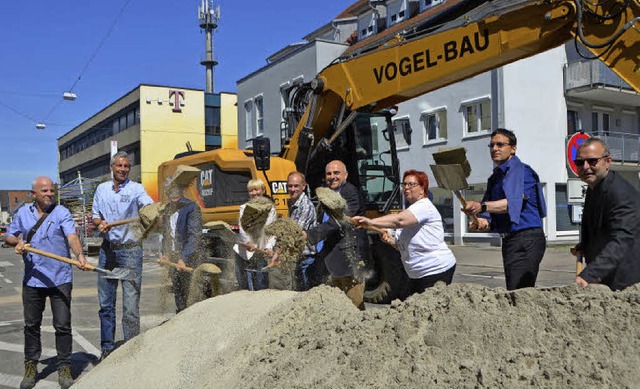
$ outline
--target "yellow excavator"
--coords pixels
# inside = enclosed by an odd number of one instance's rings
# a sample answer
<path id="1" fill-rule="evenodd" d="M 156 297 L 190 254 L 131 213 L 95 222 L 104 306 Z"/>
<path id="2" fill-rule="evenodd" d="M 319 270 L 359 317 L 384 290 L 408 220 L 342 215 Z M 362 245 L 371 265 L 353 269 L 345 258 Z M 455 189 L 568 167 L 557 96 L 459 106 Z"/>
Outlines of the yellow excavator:
<path id="1" fill-rule="evenodd" d="M 445 86 L 515 61 L 538 54 L 572 40 L 592 57 L 600 59 L 636 91 L 640 93 L 640 2 L 636 0 L 544 0 L 533 1 L 512 0 L 450 0 L 433 12 L 427 11 L 353 45 L 309 82 L 301 85 L 291 92 L 286 112 L 290 136 L 279 157 L 271 158 L 271 169 L 265 172 L 277 182 L 286 181 L 286 171 L 294 169 L 305 172 L 312 188 L 321 185 L 325 163 L 332 159 L 343 159 L 349 171 L 349 180 L 364 190 L 370 215 L 389 212 L 400 208 L 399 172 L 392 118 L 397 104 Z M 406 278 L 397 253 L 372 236 L 374 258 L 371 266 L 374 276 L 367 282 L 366 301 L 383 302 L 406 294 Z M 196 166 L 211 166 L 223 173 L 243 175 L 243 180 L 254 177 L 265 178 L 255 167 L 251 153 L 237 150 L 235 156 L 219 157 L 227 150 L 218 150 L 171 161 L 159 167 L 159 184 L 171 167 L 184 163 Z M 246 200 L 246 196 L 224 195 L 225 188 L 220 188 L 220 196 L 231 200 L 227 203 L 201 203 L 205 217 L 237 220 L 237 206 Z M 204 191 L 203 180 L 193 192 L 193 198 Z M 269 185 L 272 195 L 279 186 Z M 287 213 L 281 206 L 278 213 Z"/>

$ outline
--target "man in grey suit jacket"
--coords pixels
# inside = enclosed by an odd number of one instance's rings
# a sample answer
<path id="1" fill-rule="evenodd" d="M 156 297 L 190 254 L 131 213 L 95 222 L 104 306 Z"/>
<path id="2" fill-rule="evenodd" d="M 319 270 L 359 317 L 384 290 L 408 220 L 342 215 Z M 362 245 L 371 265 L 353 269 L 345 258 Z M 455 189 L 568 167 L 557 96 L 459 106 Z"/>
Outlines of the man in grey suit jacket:
<path id="1" fill-rule="evenodd" d="M 607 285 L 613 290 L 621 290 L 640 281 L 640 193 L 630 184 L 615 172 L 610 170 L 611 159 L 609 149 L 605 142 L 597 138 L 587 138 L 580 146 L 575 160 L 580 178 L 588 185 L 582 221 L 581 241 L 575 249 L 582 252 L 586 260 L 587 266 L 576 278 L 576 283 L 583 287 L 591 283 L 599 283 Z"/>
<path id="2" fill-rule="evenodd" d="M 359 277 L 352 263 L 360 261 L 367 263 L 369 252 L 366 231 L 357 229 L 339 222 L 329 215 L 319 211 L 320 225 L 307 231 L 309 243 L 314 244 L 324 240 L 322 247 L 319 251 L 317 257 L 323 259 L 331 276 L 330 285 L 341 289 L 359 309 L 364 310 L 364 280 Z M 346 181 L 348 175 L 345 164 L 337 159 L 326 164 L 325 177 L 326 185 L 331 189 L 339 193 L 347 201 L 347 208 L 345 212 L 346 216 L 364 215 L 365 209 L 364 200 L 359 190 L 352 184 Z M 353 259 L 354 254 L 359 258 Z"/>
<path id="3" fill-rule="evenodd" d="M 187 185 L 181 185 L 174 182 L 174 177 L 170 176 L 165 183 L 165 192 L 169 201 L 163 213 L 163 234 L 162 259 L 175 263 L 176 269 L 170 271 L 173 284 L 173 289 L 177 313 L 187 308 L 191 279 L 191 274 L 187 271 L 187 267 L 195 268 L 202 263 L 203 256 L 199 248 L 202 236 L 202 218 L 199 206 L 194 202 L 184 197 L 184 191 Z"/>

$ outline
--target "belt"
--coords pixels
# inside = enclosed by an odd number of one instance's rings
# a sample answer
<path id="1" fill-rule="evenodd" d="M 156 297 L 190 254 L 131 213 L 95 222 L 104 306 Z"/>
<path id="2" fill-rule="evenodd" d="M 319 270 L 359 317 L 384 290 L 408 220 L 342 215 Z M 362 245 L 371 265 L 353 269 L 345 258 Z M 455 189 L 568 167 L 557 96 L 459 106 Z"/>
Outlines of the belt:
<path id="1" fill-rule="evenodd" d="M 112 250 L 133 249 L 131 248 L 141 247 L 141 243 L 139 242 L 132 242 L 122 243 L 112 242 L 105 240 L 105 244 L 111 248 Z"/>
<path id="2" fill-rule="evenodd" d="M 502 233 L 499 234 L 501 238 L 510 238 L 520 234 L 524 234 L 534 232 L 542 231 L 542 228 L 538 227 L 532 227 L 534 228 L 529 228 L 512 232 Z"/>

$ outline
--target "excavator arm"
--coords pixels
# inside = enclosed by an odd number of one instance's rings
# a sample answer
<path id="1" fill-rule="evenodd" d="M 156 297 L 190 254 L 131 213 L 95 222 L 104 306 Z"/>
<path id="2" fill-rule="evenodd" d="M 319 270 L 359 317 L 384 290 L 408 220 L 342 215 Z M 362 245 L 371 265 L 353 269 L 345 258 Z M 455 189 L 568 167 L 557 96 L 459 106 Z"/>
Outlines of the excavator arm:
<path id="1" fill-rule="evenodd" d="M 374 112 L 481 73 L 559 46 L 574 38 L 640 93 L 640 2 L 636 0 L 614 0 L 476 1 L 480 5 L 461 16 L 438 27 L 425 27 L 426 22 L 408 20 L 394 29 L 397 34 L 373 48 L 360 45 L 357 50 L 350 50 L 319 73 L 309 86 L 312 91 L 309 103 L 283 155 L 286 159 L 295 160 L 299 170 L 304 167 L 314 144 L 334 130 L 333 137 L 348 125 L 353 116 L 344 112 Z"/>

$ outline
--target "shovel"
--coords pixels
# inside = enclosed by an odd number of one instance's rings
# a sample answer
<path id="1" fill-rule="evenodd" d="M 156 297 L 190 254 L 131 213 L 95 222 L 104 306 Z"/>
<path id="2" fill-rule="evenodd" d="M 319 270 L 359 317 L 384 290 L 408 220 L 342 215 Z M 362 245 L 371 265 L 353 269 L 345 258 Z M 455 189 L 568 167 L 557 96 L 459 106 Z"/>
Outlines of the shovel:
<path id="1" fill-rule="evenodd" d="M 132 273 L 131 269 L 121 268 L 115 268 L 112 270 L 108 270 L 94 266 L 88 263 L 85 265 L 85 269 L 101 273 L 105 275 L 105 278 L 111 279 L 130 280 L 135 278 Z M 51 253 L 36 249 L 28 244 L 24 246 L 24 250 L 30 252 L 47 257 L 76 266 L 80 264 L 78 261 Z"/>
<path id="2" fill-rule="evenodd" d="M 222 272 L 220 268 L 214 264 L 209 263 L 205 263 L 198 266 L 202 271 L 212 274 L 219 274 Z M 156 262 L 161 265 L 168 266 L 175 268 L 177 268 L 176 264 L 172 262 L 165 260 L 161 259 L 157 259 Z M 186 266 L 185 268 L 187 272 L 192 272 L 195 270 L 191 267 Z"/>
<path id="3" fill-rule="evenodd" d="M 458 164 L 451 165 L 430 165 L 431 168 L 437 183 L 439 187 L 453 192 L 464 207 L 466 206 L 466 201 L 460 191 L 467 188 L 468 186 L 462 165 Z M 478 219 L 476 215 L 471 215 L 471 217 L 476 224 L 479 224 Z"/>
<path id="4" fill-rule="evenodd" d="M 140 221 L 140 218 L 138 217 L 133 217 L 135 218 L 130 218 L 118 221 L 112 223 L 108 223 L 105 228 L 109 228 L 126 224 L 138 222 Z"/>

